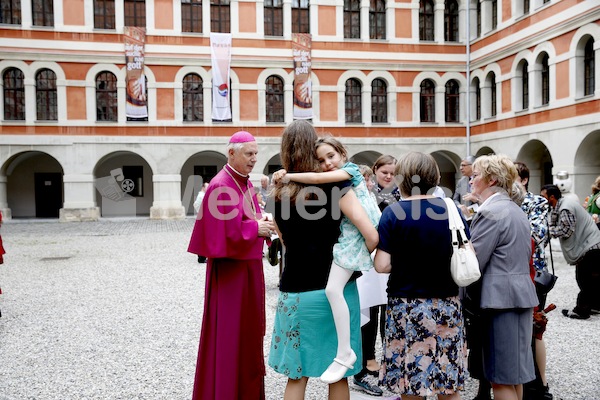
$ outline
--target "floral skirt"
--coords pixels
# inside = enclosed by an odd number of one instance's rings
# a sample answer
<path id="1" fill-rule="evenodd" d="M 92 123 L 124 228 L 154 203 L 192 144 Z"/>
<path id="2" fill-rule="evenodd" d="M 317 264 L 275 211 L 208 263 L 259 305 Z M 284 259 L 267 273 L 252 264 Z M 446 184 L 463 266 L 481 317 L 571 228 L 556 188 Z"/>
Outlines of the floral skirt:
<path id="1" fill-rule="evenodd" d="M 394 393 L 418 396 L 429 396 L 437 394 L 449 395 L 464 389 L 464 383 L 467 376 L 467 350 L 464 334 L 462 308 L 459 298 L 457 296 L 443 299 L 412 299 L 389 297 L 387 306 L 384 345 L 383 364 L 380 373 L 380 382 Z"/>
<path id="2" fill-rule="evenodd" d="M 268 365 L 277 372 L 285 375 L 292 379 L 298 379 L 302 377 L 319 377 L 334 360 L 337 350 L 337 335 L 330 306 L 324 289 L 298 293 L 283 292 L 279 295 L 268 361 Z M 344 290 L 344 295 L 349 308 L 350 316 L 350 331 L 351 347 L 358 357 L 353 369 L 347 371 L 346 377 L 357 374 L 362 368 L 362 348 L 360 324 L 360 309 L 358 292 L 356 282 L 352 281 L 347 284 Z"/>

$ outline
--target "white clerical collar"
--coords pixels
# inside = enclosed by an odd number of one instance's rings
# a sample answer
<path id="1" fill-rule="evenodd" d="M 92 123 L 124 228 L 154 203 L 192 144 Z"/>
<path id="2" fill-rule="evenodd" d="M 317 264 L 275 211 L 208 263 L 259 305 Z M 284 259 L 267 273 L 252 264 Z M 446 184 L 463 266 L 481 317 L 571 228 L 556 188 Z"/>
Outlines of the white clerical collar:
<path id="1" fill-rule="evenodd" d="M 245 175 L 239 172 L 228 163 L 229 164 L 227 164 L 230 169 L 237 174 L 242 177 L 247 178 L 248 176 L 249 175 Z"/>

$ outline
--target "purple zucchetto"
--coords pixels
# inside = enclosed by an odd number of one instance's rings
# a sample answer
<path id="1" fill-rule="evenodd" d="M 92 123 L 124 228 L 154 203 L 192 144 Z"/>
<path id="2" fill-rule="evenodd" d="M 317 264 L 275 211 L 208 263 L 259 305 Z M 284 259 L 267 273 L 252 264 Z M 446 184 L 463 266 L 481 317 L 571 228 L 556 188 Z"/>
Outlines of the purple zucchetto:
<path id="1" fill-rule="evenodd" d="M 229 143 L 243 143 L 256 141 L 252 134 L 246 131 L 238 131 L 232 135 L 229 141 Z"/>

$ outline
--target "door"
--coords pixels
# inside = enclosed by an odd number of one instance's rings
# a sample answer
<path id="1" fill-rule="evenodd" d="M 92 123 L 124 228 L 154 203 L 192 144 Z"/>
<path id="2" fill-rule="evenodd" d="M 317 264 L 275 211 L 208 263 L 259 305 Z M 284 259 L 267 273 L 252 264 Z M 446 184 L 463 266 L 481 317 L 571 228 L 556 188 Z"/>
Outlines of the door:
<path id="1" fill-rule="evenodd" d="M 36 218 L 58 218 L 60 208 L 62 208 L 63 201 L 62 180 L 62 173 L 34 173 L 35 189 L 35 198 Z"/>

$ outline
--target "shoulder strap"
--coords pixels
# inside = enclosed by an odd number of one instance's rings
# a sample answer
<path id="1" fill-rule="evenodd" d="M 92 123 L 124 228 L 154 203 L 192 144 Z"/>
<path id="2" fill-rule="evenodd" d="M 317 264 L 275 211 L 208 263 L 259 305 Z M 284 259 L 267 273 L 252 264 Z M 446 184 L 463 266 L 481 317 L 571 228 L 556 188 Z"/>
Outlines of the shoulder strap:
<path id="1" fill-rule="evenodd" d="M 453 200 L 448 198 L 443 198 L 447 205 L 448 213 L 449 225 L 452 232 L 452 241 L 458 243 L 457 232 L 460 232 L 461 238 L 463 243 L 468 243 L 468 239 L 464 230 L 464 225 L 462 219 L 460 215 L 457 207 Z"/>

